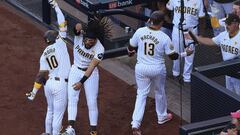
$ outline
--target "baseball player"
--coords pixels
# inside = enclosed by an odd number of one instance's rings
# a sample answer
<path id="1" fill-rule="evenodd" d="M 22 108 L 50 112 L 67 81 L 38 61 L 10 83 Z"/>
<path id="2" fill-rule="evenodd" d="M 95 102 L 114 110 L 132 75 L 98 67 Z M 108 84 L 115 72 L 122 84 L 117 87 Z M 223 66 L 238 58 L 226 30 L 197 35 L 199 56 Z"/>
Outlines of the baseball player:
<path id="1" fill-rule="evenodd" d="M 240 21 L 239 17 L 235 14 L 229 14 L 225 21 L 227 30 L 221 33 L 217 36 L 211 39 L 209 38 L 200 37 L 196 36 L 196 38 L 200 44 L 204 44 L 206 45 L 213 46 L 217 45 L 217 46 L 221 47 L 222 56 L 224 61 L 232 59 L 239 58 L 240 54 L 240 38 L 239 25 Z M 226 88 L 240 95 L 240 80 L 233 77 L 227 76 L 226 77 Z"/>
<path id="2" fill-rule="evenodd" d="M 225 27 L 226 30 L 226 26 L 225 22 L 226 18 L 223 18 L 219 20 L 217 20 L 217 18 L 212 17 L 211 20 L 212 25 L 214 28 Z M 233 13 L 239 16 L 240 18 L 240 0 L 236 1 L 233 3 L 233 7 L 232 10 L 233 8 Z"/>
<path id="3" fill-rule="evenodd" d="M 203 4 L 202 0 L 184 0 L 184 15 L 183 28 L 182 30 L 178 29 L 180 28 L 179 24 L 181 15 L 181 0 L 169 0 L 169 1 L 166 6 L 169 10 L 173 10 L 174 12 L 173 23 L 174 25 L 172 33 L 172 39 L 174 47 L 174 49 L 178 52 L 183 52 L 184 48 L 187 46 L 191 47 L 194 51 L 194 45 L 192 44 L 193 40 L 187 40 L 183 39 L 182 32 L 186 32 L 189 30 L 193 30 L 191 31 L 197 35 L 198 31 L 197 27 L 199 23 L 199 18 L 203 17 L 205 14 L 203 11 Z M 184 58 L 186 59 L 185 60 L 183 74 L 183 78 L 184 82 L 190 82 L 191 80 L 191 75 L 193 64 L 194 54 Z M 180 60 L 178 60 L 180 59 L 174 60 L 173 64 L 172 73 L 173 71 L 173 76 L 178 77 L 180 74 Z M 183 40 L 185 40 L 186 46 L 183 45 Z"/>
<path id="4" fill-rule="evenodd" d="M 45 122 L 45 132 L 41 135 L 58 135 L 61 129 L 63 116 L 66 108 L 67 102 L 67 84 L 69 72 L 71 67 L 70 60 L 66 44 L 63 39 L 66 37 L 66 32 L 67 28 L 64 16 L 57 3 L 53 0 L 49 0 L 49 2 L 54 9 L 57 15 L 57 19 L 59 26 L 59 31 L 48 30 L 44 35 L 45 40 L 48 45 L 41 55 L 40 62 L 40 69 L 35 81 L 32 92 L 26 94 L 29 100 L 33 100 L 35 97 L 39 89 L 44 85 L 44 91 L 46 98 L 48 107 L 47 108 L 47 112 Z M 48 80 L 47 78 L 48 75 Z"/>
<path id="5" fill-rule="evenodd" d="M 74 31 L 75 34 L 73 51 L 74 55 L 74 63 L 71 68 L 69 76 L 68 91 L 68 121 L 69 125 L 65 131 L 62 135 L 75 135 L 75 129 L 74 125 L 76 120 L 77 112 L 77 106 L 82 84 L 84 87 L 88 108 L 89 113 L 90 127 L 90 135 L 97 135 L 98 110 L 97 101 L 98 92 L 99 86 L 99 72 L 97 66 L 103 58 L 104 50 L 105 50 L 102 44 L 99 40 L 104 33 L 104 32 L 100 30 L 101 27 L 98 22 L 94 20 L 88 23 L 88 26 L 85 34 L 83 36 L 81 32 L 82 27 L 80 23 L 76 24 Z"/>
<path id="6" fill-rule="evenodd" d="M 127 47 L 129 56 L 133 56 L 136 52 L 135 50 L 137 47 L 137 63 L 135 67 L 135 76 L 138 89 L 137 90 L 137 95 L 131 124 L 132 124 L 133 135 L 141 135 L 140 127 L 143 117 L 146 103 L 146 99 L 148 94 L 150 90 L 150 85 L 152 85 L 155 91 L 155 95 L 156 109 L 157 114 L 158 124 L 163 124 L 168 121 L 172 119 L 172 114 L 167 112 L 167 103 L 165 93 L 166 70 L 165 63 L 164 54 L 169 55 L 170 59 L 175 60 L 179 57 L 184 57 L 194 52 L 188 48 L 185 50 L 187 51 L 180 54 L 176 53 L 169 37 L 164 33 L 160 29 L 163 23 L 164 17 L 164 13 L 160 11 L 154 11 L 151 15 L 149 21 L 148 20 L 149 26 L 147 27 L 143 27 L 138 29 L 130 40 L 130 45 Z"/>

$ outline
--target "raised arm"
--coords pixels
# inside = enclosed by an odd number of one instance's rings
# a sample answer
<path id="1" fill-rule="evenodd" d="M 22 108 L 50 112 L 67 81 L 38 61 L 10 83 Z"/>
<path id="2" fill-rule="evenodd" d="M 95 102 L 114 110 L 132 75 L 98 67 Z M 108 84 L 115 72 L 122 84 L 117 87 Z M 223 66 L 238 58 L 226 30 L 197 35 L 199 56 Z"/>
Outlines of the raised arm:
<path id="1" fill-rule="evenodd" d="M 49 2 L 49 3 L 55 11 L 56 13 L 57 19 L 59 30 L 59 35 L 64 38 L 66 38 L 67 27 L 67 23 L 65 19 L 64 15 L 58 5 L 56 1 L 54 0 L 48 0 Z"/>

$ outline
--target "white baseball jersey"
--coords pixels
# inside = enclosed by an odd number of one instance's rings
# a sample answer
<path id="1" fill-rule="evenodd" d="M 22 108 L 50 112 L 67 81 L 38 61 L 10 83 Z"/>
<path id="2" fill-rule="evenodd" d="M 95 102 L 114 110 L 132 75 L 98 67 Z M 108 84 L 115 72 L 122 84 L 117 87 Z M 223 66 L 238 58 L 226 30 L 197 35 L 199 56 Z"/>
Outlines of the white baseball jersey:
<path id="1" fill-rule="evenodd" d="M 199 17 L 203 17 L 205 14 L 203 10 L 203 4 L 202 0 L 184 0 L 184 17 L 183 28 L 185 29 L 193 27 L 197 25 L 198 25 L 199 21 L 198 22 Z M 169 0 L 169 1 L 166 6 L 169 10 L 174 10 L 174 14 L 173 23 L 175 26 L 178 26 L 180 21 L 181 13 L 181 0 Z"/>
<path id="2" fill-rule="evenodd" d="M 71 66 L 71 65 L 68 52 L 67 49 L 66 43 L 60 38 L 58 38 L 54 44 L 48 46 L 44 51 L 40 59 L 40 70 L 48 70 L 49 72 L 49 78 L 53 77 L 68 78 L 69 73 Z"/>
<path id="3" fill-rule="evenodd" d="M 233 59 L 240 56 L 240 32 L 238 32 L 238 34 L 231 38 L 229 37 L 229 33 L 226 31 L 224 31 L 217 36 L 211 39 L 215 42 L 215 43 L 221 47 L 222 56 L 224 61 Z M 240 80 L 229 76 L 224 77 L 226 78 L 226 88 L 233 92 L 238 93 L 236 94 L 240 95 Z"/>
<path id="4" fill-rule="evenodd" d="M 83 36 L 79 35 L 81 36 L 75 36 L 74 41 L 74 46 L 73 50 L 74 56 L 74 63 L 72 67 L 69 75 L 68 90 L 68 120 L 72 120 L 76 121 L 77 113 L 77 104 L 79 100 L 79 95 L 81 90 L 77 90 L 77 91 L 73 89 L 72 85 L 80 81 L 83 76 L 84 76 L 85 73 L 86 72 L 78 68 L 87 68 L 93 59 L 101 60 L 103 59 L 104 49 L 103 45 L 101 44 L 99 40 L 97 40 L 96 44 L 89 49 L 86 49 L 84 44 L 83 41 Z M 98 118 L 98 111 L 97 100 L 99 85 L 99 73 L 97 68 L 96 66 L 92 73 L 84 83 L 83 86 L 84 86 L 87 103 L 88 107 L 89 115 L 90 126 L 97 126 Z"/>
<path id="5" fill-rule="evenodd" d="M 137 90 L 137 96 L 131 124 L 132 124 L 132 128 L 139 128 L 141 124 L 143 118 L 146 101 L 147 96 L 150 91 L 150 85 L 152 88 L 155 92 L 155 97 L 157 117 L 159 122 L 167 117 L 167 104 L 165 92 L 166 69 L 165 65 L 164 54 L 170 54 L 174 52 L 174 48 L 169 37 L 166 34 L 159 30 L 153 30 L 148 27 L 143 27 L 138 29 L 130 40 L 130 45 L 134 47 L 138 47 L 137 54 L 137 63 L 135 67 L 135 76 L 138 89 Z"/>
<path id="6" fill-rule="evenodd" d="M 74 65 L 75 65 L 82 68 L 87 68 L 89 65 L 92 59 L 95 58 L 102 61 L 104 53 L 104 48 L 102 44 L 101 44 L 99 40 L 98 39 L 96 44 L 97 45 L 95 45 L 89 49 L 86 49 L 84 46 L 83 40 L 83 36 L 75 36 L 74 41 Z"/>
<path id="7" fill-rule="evenodd" d="M 238 34 L 231 38 L 229 37 L 229 33 L 226 31 L 225 31 L 221 33 L 217 36 L 211 39 L 215 42 L 215 43 L 221 47 L 222 56 L 224 61 L 228 60 L 233 59 L 240 56 L 240 32 L 238 32 Z"/>
<path id="8" fill-rule="evenodd" d="M 67 49 L 66 43 L 60 38 L 58 38 L 54 44 L 48 46 L 44 51 L 40 59 L 40 70 L 48 70 L 49 72 L 49 78 L 46 83 L 44 87 L 44 91 L 48 106 L 45 122 L 45 132 L 54 135 L 58 135 L 61 129 L 62 121 L 64 113 L 66 108 L 67 102 L 67 84 L 66 80 L 68 77 L 70 71 L 71 65 L 69 55 Z M 60 79 L 61 80 L 55 80 L 56 77 Z"/>
<path id="9" fill-rule="evenodd" d="M 167 55 L 173 53 L 174 51 L 174 47 L 173 47 L 170 39 L 166 34 L 159 30 L 153 30 L 147 27 L 143 27 L 138 29 L 130 40 L 130 45 L 134 47 L 138 47 L 137 55 L 137 59 L 138 63 L 140 63 L 148 65 L 157 65 L 164 64 L 165 62 L 164 55 L 167 54 Z"/>

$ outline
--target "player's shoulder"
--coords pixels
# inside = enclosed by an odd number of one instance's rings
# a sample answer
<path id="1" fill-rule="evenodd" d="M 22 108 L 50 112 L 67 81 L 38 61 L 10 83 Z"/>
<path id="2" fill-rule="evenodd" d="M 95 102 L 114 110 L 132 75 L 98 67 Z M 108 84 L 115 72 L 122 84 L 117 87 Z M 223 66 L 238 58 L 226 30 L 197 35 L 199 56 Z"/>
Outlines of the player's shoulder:
<path id="1" fill-rule="evenodd" d="M 159 38 L 160 37 L 163 39 L 167 40 L 171 40 L 169 36 L 167 34 L 160 30 L 158 36 L 159 34 Z"/>
<path id="2" fill-rule="evenodd" d="M 222 32 L 218 35 L 224 37 L 230 35 L 227 33 L 229 32 L 225 30 L 225 31 Z"/>
<path id="3" fill-rule="evenodd" d="M 51 45 L 48 45 L 44 50 L 44 52 L 49 50 L 53 48 L 54 48 L 55 43 Z"/>
<path id="4" fill-rule="evenodd" d="M 74 36 L 74 41 L 78 41 L 83 39 L 83 35 L 78 35 L 80 36 Z"/>
<path id="5" fill-rule="evenodd" d="M 97 39 L 96 45 L 93 47 L 97 50 L 103 50 L 104 52 L 104 47 L 102 43 L 98 40 Z"/>
<path id="6" fill-rule="evenodd" d="M 148 30 L 147 26 L 143 26 L 145 27 L 141 27 L 136 30 L 136 33 L 142 33 L 147 31 Z"/>

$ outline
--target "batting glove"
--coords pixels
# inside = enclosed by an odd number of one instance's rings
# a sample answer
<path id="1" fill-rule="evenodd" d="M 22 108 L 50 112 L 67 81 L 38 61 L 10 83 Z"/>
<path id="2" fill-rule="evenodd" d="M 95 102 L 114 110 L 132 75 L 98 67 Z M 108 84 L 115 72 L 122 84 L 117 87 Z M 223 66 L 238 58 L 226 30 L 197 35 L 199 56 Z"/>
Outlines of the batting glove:
<path id="1" fill-rule="evenodd" d="M 27 93 L 26 94 L 27 98 L 31 101 L 33 101 L 36 95 L 35 93 L 31 92 Z"/>

